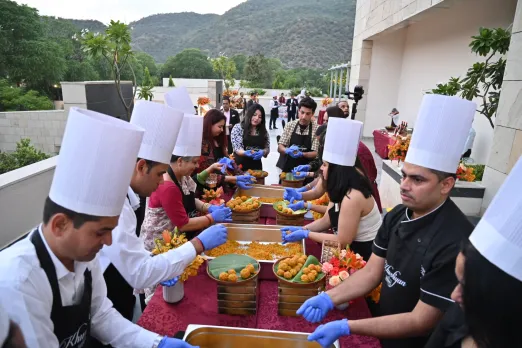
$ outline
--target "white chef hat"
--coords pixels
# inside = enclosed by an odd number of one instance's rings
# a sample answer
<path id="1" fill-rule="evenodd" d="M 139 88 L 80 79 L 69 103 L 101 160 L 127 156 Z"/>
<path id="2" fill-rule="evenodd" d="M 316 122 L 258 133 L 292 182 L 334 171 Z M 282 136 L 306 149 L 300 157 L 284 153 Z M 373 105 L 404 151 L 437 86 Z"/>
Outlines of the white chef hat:
<path id="1" fill-rule="evenodd" d="M 165 94 L 164 98 L 167 105 L 174 109 L 182 111 L 183 113 L 194 114 L 195 110 L 194 105 L 191 100 L 188 92 L 185 87 L 178 87 L 176 88 L 172 88 L 169 92 Z"/>
<path id="2" fill-rule="evenodd" d="M 277 95 L 278 95 L 276 91 L 272 91 L 272 97 L 277 97 Z"/>
<path id="3" fill-rule="evenodd" d="M 328 122 L 323 153 L 323 160 L 332 163 L 345 166 L 353 166 L 355 165 L 363 124 L 362 122 L 349 119 L 335 118 L 330 118 Z"/>
<path id="4" fill-rule="evenodd" d="M 138 157 L 144 159 L 167 164 L 170 163 L 171 154 L 175 145 L 178 134 L 180 130 L 183 117 L 183 113 L 166 105 L 149 101 L 138 100 L 135 104 L 130 123 L 136 125 L 145 129 L 145 133 L 143 138 Z"/>
<path id="5" fill-rule="evenodd" d="M 485 258 L 508 274 L 521 281 L 522 281 L 522 216 L 521 212 L 522 206 L 522 159 L 519 160 L 506 179 L 471 235 L 470 240 L 475 247 Z"/>
<path id="6" fill-rule="evenodd" d="M 74 212 L 97 216 L 116 216 L 120 214 L 122 209 L 140 146 L 144 133 L 144 129 L 121 120 L 100 113 L 72 107 L 70 110 L 50 191 L 49 198 L 55 203 Z"/>
<path id="7" fill-rule="evenodd" d="M 203 122 L 204 118 L 200 116 L 188 114 L 185 114 L 183 120 L 181 128 L 174 150 L 172 154 L 174 155 L 186 157 L 187 156 L 200 156 L 201 152 L 203 132 Z"/>
<path id="8" fill-rule="evenodd" d="M 475 103 L 457 97 L 432 94 L 426 94 L 420 107 L 409 148 L 406 157 L 405 162 L 431 169 L 449 173 L 455 173 L 459 164 L 463 149 L 472 123 L 476 108 Z"/>
<path id="9" fill-rule="evenodd" d="M 3 345 L 8 335 L 10 326 L 10 320 L 8 316 L 8 313 L 5 311 L 0 302 L 0 347 Z"/>

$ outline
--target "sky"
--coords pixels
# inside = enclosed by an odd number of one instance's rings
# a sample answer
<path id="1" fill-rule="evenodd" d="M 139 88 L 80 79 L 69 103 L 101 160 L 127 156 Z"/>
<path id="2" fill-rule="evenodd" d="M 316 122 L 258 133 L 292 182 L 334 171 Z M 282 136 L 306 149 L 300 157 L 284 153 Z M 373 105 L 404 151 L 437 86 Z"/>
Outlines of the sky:
<path id="1" fill-rule="evenodd" d="M 16 2 L 36 8 L 39 10 L 40 15 L 44 15 L 75 19 L 91 19 L 98 20 L 107 24 L 111 19 L 118 20 L 129 23 L 150 15 L 161 13 L 194 12 L 203 14 L 208 13 L 222 14 L 246 0 L 15 0 Z"/>

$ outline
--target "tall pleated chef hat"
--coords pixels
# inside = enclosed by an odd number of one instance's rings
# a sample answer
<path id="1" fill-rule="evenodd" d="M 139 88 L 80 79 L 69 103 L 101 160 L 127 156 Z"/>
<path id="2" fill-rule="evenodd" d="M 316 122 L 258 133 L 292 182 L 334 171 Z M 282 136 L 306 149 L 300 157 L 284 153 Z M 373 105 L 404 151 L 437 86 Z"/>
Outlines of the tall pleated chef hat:
<path id="1" fill-rule="evenodd" d="M 345 166 L 353 166 L 355 165 L 363 124 L 362 122 L 349 119 L 335 118 L 330 118 L 327 126 L 323 155 L 323 160 L 332 163 Z"/>
<path id="2" fill-rule="evenodd" d="M 204 118 L 200 116 L 194 115 L 184 114 L 183 120 L 180 133 L 179 133 L 174 150 L 172 154 L 174 155 L 186 157 L 187 156 L 200 156 L 201 152 L 203 132 L 203 122 Z"/>
<path id="3" fill-rule="evenodd" d="M 467 137 L 472 123 L 476 108 L 475 103 L 457 97 L 432 94 L 426 94 L 422 101 L 405 161 L 409 163 L 431 169 L 449 173 L 456 173 Z"/>
<path id="4" fill-rule="evenodd" d="M 4 342 L 6 339 L 8 335 L 10 326 L 10 320 L 7 313 L 4 309 L 0 303 L 0 347 L 3 346 Z"/>
<path id="5" fill-rule="evenodd" d="M 518 280 L 522 282 L 522 215 L 520 212 L 522 208 L 522 159 L 519 158 L 515 166 L 507 177 L 496 195 L 471 235 L 470 240 L 475 247 L 487 260 Z"/>
<path id="6" fill-rule="evenodd" d="M 278 93 L 276 91 L 272 91 L 272 97 L 277 97 Z"/>
<path id="7" fill-rule="evenodd" d="M 183 118 L 183 112 L 173 109 L 167 105 L 149 101 L 139 100 L 135 104 L 130 123 L 136 125 L 145 129 L 145 133 L 143 138 L 138 157 L 144 159 L 162 163 L 169 164 L 172 152 L 178 136 Z"/>
<path id="8" fill-rule="evenodd" d="M 118 216 L 122 209 L 145 130 L 133 124 L 99 113 L 74 107 L 70 110 L 50 191 L 49 198 L 55 203 L 74 212 L 97 216 Z"/>
<path id="9" fill-rule="evenodd" d="M 195 112 L 194 105 L 191 100 L 188 92 L 185 87 L 176 87 L 178 88 L 173 88 L 164 96 L 165 102 L 170 107 L 188 114 L 194 114 Z"/>

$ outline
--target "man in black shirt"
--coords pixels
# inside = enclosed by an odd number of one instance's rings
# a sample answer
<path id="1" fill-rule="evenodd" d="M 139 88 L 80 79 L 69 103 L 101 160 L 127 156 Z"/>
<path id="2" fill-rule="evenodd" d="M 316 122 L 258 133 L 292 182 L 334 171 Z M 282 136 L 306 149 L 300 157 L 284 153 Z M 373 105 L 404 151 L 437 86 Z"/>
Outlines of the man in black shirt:
<path id="1" fill-rule="evenodd" d="M 365 267 L 352 275 L 340 285 L 305 302 L 297 312 L 311 322 L 319 322 L 335 306 L 366 295 L 383 282 L 379 307 L 380 317 L 358 320 L 332 322 L 318 328 L 309 338 L 323 344 L 330 343 L 342 335 L 357 334 L 380 338 L 383 348 L 423 348 L 430 333 L 441 318 L 444 312 L 453 302 L 450 295 L 457 283 L 454 271 L 455 261 L 461 241 L 469 236 L 473 227 L 449 196 L 455 184 L 455 175 L 463 145 L 462 135 L 468 132 L 475 110 L 475 104 L 458 98 L 438 95 L 426 95 L 421 106 L 415 129 L 402 171 L 401 196 L 403 202 L 386 215 L 374 242 L 372 255 Z M 449 120 L 457 126 L 446 132 Z"/>

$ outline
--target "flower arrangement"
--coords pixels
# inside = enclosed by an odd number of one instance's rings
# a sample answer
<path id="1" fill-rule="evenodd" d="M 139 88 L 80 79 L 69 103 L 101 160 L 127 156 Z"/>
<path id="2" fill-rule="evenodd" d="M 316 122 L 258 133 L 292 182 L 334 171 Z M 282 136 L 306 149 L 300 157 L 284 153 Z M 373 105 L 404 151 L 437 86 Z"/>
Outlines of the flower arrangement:
<path id="1" fill-rule="evenodd" d="M 170 250 L 175 249 L 188 242 L 188 241 L 184 233 L 179 233 L 176 227 L 173 232 L 167 231 L 169 230 L 164 230 L 162 234 L 162 239 L 155 239 L 155 243 L 156 247 L 152 252 L 153 255 L 158 255 L 169 251 Z M 199 267 L 203 264 L 204 260 L 200 255 L 197 255 L 193 262 L 184 270 L 183 274 L 179 277 L 179 281 L 182 282 L 186 281 L 190 276 L 197 276 Z"/>
<path id="2" fill-rule="evenodd" d="M 197 102 L 198 105 L 206 105 L 210 103 L 210 99 L 207 97 L 198 97 Z"/>
<path id="3" fill-rule="evenodd" d="M 329 203 L 329 198 L 327 193 L 326 192 L 323 196 L 317 199 L 311 201 L 312 204 L 317 205 L 322 205 L 327 206 Z M 314 211 L 312 211 L 312 213 L 314 220 L 317 220 L 323 217 L 324 214 L 319 213 Z"/>
<path id="4" fill-rule="evenodd" d="M 350 250 L 349 245 L 346 248 L 339 251 L 335 251 L 333 255 L 328 262 L 323 262 L 322 271 L 329 277 L 328 284 L 330 287 L 334 287 L 349 278 L 352 274 L 366 266 L 366 262 L 361 255 Z M 366 296 L 371 298 L 375 303 L 379 303 L 381 284 Z"/>
<path id="5" fill-rule="evenodd" d="M 333 102 L 333 99 L 328 97 L 326 99 L 325 97 L 322 101 L 322 105 L 323 107 L 327 107 L 329 105 Z"/>
<path id="6" fill-rule="evenodd" d="M 470 167 L 464 165 L 464 163 L 460 163 L 456 173 L 458 179 L 465 181 L 472 182 L 476 180 L 476 177 L 474 173 L 474 168 Z"/>
<path id="7" fill-rule="evenodd" d="M 223 92 L 223 96 L 227 96 L 230 97 L 236 96 L 240 93 L 239 92 L 238 90 L 234 90 L 228 89 Z"/>
<path id="8" fill-rule="evenodd" d="M 389 152 L 388 156 L 390 160 L 398 160 L 398 162 L 403 161 L 404 163 L 406 156 L 407 152 L 410 144 L 411 136 L 404 137 L 398 136 L 397 135 L 395 143 L 391 145 L 388 145 Z"/>
<path id="9" fill-rule="evenodd" d="M 222 187 L 217 188 L 216 190 L 212 189 L 208 190 L 207 189 L 203 189 L 204 194 L 203 192 L 202 198 L 201 196 L 202 201 L 215 205 L 219 205 L 224 203 L 224 201 L 221 197 L 223 193 L 224 192 Z"/>

